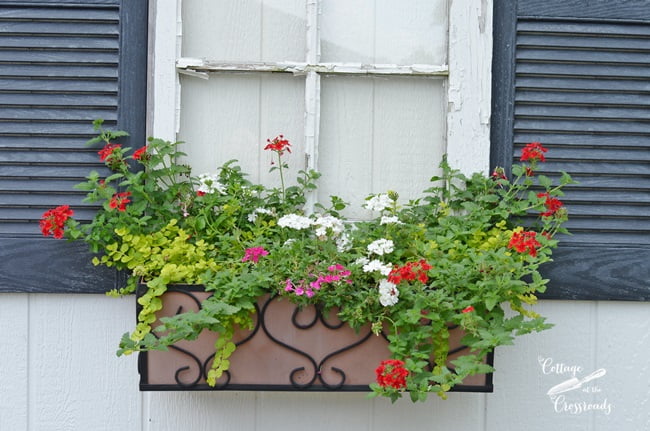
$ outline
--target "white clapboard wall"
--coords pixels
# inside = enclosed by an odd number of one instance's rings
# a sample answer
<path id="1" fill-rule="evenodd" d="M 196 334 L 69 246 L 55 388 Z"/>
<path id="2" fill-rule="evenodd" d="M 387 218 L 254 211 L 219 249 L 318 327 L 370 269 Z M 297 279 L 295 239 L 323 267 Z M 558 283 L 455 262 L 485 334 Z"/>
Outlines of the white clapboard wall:
<path id="1" fill-rule="evenodd" d="M 103 430 L 144 431 L 201 430 L 284 431 L 315 430 L 386 431 L 398 429 L 492 431 L 546 430 L 550 429 L 595 431 L 608 430 L 635 431 L 649 429 L 650 369 L 646 363 L 650 348 L 650 315 L 647 304 L 628 302 L 543 301 L 537 309 L 557 325 L 549 331 L 519 338 L 515 346 L 498 348 L 495 359 L 494 392 L 490 394 L 451 393 L 445 402 L 434 395 L 425 403 L 414 404 L 405 399 L 393 404 L 386 400 L 367 400 L 364 393 L 198 392 L 139 392 L 135 357 L 117 358 L 114 354 L 119 337 L 130 327 L 136 309 L 132 298 L 118 300 L 98 295 L 3 294 L 0 298 L 0 327 L 3 335 L 0 349 L 0 429 L 4 431 L 68 431 Z M 554 404 L 546 394 L 550 388 L 572 377 L 571 372 L 555 373 L 555 369 L 579 368 L 578 377 L 602 368 L 607 374 L 592 383 L 601 392 L 589 393 L 579 390 L 566 393 L 565 403 Z M 609 415 L 603 410 L 577 411 L 587 405 L 609 406 Z M 544 368 L 539 364 L 539 357 L 552 361 Z"/>

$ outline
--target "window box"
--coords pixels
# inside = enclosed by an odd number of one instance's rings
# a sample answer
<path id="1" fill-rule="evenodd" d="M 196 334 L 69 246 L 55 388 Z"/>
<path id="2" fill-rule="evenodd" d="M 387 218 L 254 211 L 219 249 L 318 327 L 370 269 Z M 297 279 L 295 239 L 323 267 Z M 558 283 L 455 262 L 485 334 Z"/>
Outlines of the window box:
<path id="1" fill-rule="evenodd" d="M 205 381 L 215 349 L 214 344 L 219 335 L 204 330 L 196 341 L 180 341 L 167 351 L 141 352 L 139 357 L 140 391 L 193 390 L 262 390 L 285 391 L 368 391 L 368 385 L 375 380 L 375 369 L 381 361 L 390 358 L 387 340 L 382 336 L 375 336 L 368 325 L 357 333 L 330 313 L 329 317 L 314 306 L 300 309 L 285 298 L 263 296 L 258 302 L 254 328 L 250 330 L 238 329 L 234 338 L 237 348 L 230 358 L 230 367 L 218 381 L 216 387 L 210 387 Z M 162 297 L 164 306 L 158 317 L 199 309 L 202 300 L 211 295 L 199 285 L 173 285 Z M 492 392 L 492 374 L 482 374 L 468 377 L 463 385 L 456 385 L 452 391 Z M 466 352 L 467 348 L 461 345 L 462 330 L 451 330 L 450 345 L 450 359 Z M 492 366 L 493 356 L 488 355 L 487 362 Z"/>

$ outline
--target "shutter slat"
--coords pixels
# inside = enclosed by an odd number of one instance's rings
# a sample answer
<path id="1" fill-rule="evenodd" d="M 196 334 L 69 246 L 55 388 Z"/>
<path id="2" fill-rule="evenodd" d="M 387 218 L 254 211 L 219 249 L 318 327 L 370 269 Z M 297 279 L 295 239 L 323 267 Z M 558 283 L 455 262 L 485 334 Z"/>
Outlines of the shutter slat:
<path id="1" fill-rule="evenodd" d="M 528 62 L 520 60 L 516 65 L 516 75 L 539 74 L 549 76 L 578 77 L 587 78 L 600 78 L 605 77 L 646 79 L 650 74 L 650 67 L 646 66 L 614 65 L 598 65 L 598 67 L 588 64 L 571 64 Z"/>
<path id="2" fill-rule="evenodd" d="M 86 151 L 62 151 L 56 152 L 40 151 L 36 152 L 32 151 L 0 151 L 0 164 L 7 164 L 11 163 L 18 164 L 23 164 L 27 163 L 34 164 L 79 164 L 94 165 L 98 164 L 98 155 L 95 149 Z"/>
<path id="3" fill-rule="evenodd" d="M 520 31 L 517 38 L 517 48 L 551 47 L 565 49 L 569 47 L 574 48 L 582 48 L 625 51 L 634 50 L 646 51 L 648 42 L 646 38 L 641 38 L 627 37 L 623 38 L 619 37 L 602 37 L 604 35 L 575 37 L 575 35 L 556 35 L 545 33 L 539 33 L 533 30 L 529 32 Z"/>
<path id="4" fill-rule="evenodd" d="M 0 136 L 0 149 L 10 149 L 14 148 L 19 149 L 28 147 L 35 151 L 46 148 L 57 149 L 78 149 L 85 148 L 86 143 L 89 138 L 82 136 L 56 136 L 35 134 L 30 136 Z"/>
<path id="5" fill-rule="evenodd" d="M 104 20 L 115 21 L 115 14 L 111 9 L 88 8 L 51 8 L 29 7 L 4 7 L 0 12 L 0 24 L 4 21 L 12 21 L 29 19 L 30 20 L 38 19 L 47 20 Z"/>
<path id="6" fill-rule="evenodd" d="M 91 78 L 110 79 L 117 79 L 118 73 L 116 66 L 112 66 L 90 65 L 86 66 L 80 65 L 51 65 L 25 64 L 21 65 L 7 64 L 0 64 L 0 77 L 14 77 L 18 78 L 31 77 L 76 78 L 85 79 Z"/>
<path id="7" fill-rule="evenodd" d="M 50 120 L 65 121 L 82 121 L 87 124 L 95 119 L 100 118 L 113 121 L 117 121 L 117 112 L 112 107 L 107 109 L 78 108 L 74 109 L 58 108 L 6 108 L 0 107 L 0 121 L 5 120 L 35 120 L 46 121 Z"/>
<path id="8" fill-rule="evenodd" d="M 544 144 L 553 145 L 565 145 L 595 147 L 605 146 L 608 147 L 631 147 L 646 148 L 648 145 L 648 138 L 644 136 L 640 135 L 589 134 L 585 133 L 574 133 L 570 134 L 562 133 L 548 133 L 544 134 L 542 139 L 539 132 L 531 133 L 520 131 L 516 131 L 513 137 L 515 145 L 519 148 L 528 143 L 542 140 Z"/>
<path id="9" fill-rule="evenodd" d="M 520 118 L 563 118 L 586 119 L 615 120 L 643 120 L 650 122 L 647 110 L 638 108 L 601 107 L 597 106 L 582 106 L 578 107 L 570 106 L 544 105 L 520 103 L 515 110 L 515 117 Z"/>
<path id="10" fill-rule="evenodd" d="M 10 36 L 0 34 L 0 48 L 33 48 L 64 49 L 93 50 L 101 49 L 108 50 L 116 50 L 120 47 L 118 38 L 112 36 L 102 37 L 80 37 L 60 35 L 56 36 L 34 36 L 30 35 Z"/>
<path id="11" fill-rule="evenodd" d="M 68 50 L 44 50 L 30 49 L 29 51 L 13 50 L 9 51 L 0 49 L 0 63 L 8 63 L 12 64 L 21 63 L 37 64 L 50 63 L 64 64 L 68 63 L 76 65 L 96 64 L 109 65 L 115 65 L 119 62 L 117 53 L 108 51 L 98 51 Z"/>
<path id="12" fill-rule="evenodd" d="M 38 192 L 53 193 L 60 192 L 65 190 L 74 191 L 74 186 L 80 182 L 76 180 L 66 180 L 62 179 L 56 180 L 46 180 L 34 179 L 26 182 L 16 179 L 5 179 L 0 176 L 0 193 L 5 192 Z"/>
<path id="13" fill-rule="evenodd" d="M 36 33 L 43 35 L 78 35 L 101 36 L 111 35 L 117 37 L 119 34 L 119 28 L 117 23 L 109 22 L 76 22 L 72 26 L 70 22 L 25 21 L 27 22 L 17 21 L 8 21 L 1 24 L 2 28 L 2 32 L 14 35 L 24 34 L 29 35 Z"/>
<path id="14" fill-rule="evenodd" d="M 602 37 L 616 37 L 623 36 L 632 37 L 637 36 L 650 37 L 650 32 L 647 25 L 639 24 L 602 22 L 595 24 L 586 22 L 553 21 L 520 19 L 517 24 L 517 32 L 540 32 L 546 34 L 561 34 L 575 36 L 588 36 L 590 35 Z"/>
<path id="15" fill-rule="evenodd" d="M 627 65 L 645 65 L 650 64 L 650 54 L 643 52 L 621 52 L 599 51 L 572 49 L 539 49 L 521 48 L 517 50 L 517 60 L 540 61 L 566 62 L 575 63 L 588 63 L 597 65 L 600 63 L 619 63 Z"/>
<path id="16" fill-rule="evenodd" d="M 534 102 L 554 103 L 560 105 L 577 105 L 581 104 L 588 105 L 592 105 L 596 104 L 604 106 L 628 106 L 645 107 L 650 106 L 650 95 L 639 94 L 632 97 L 628 94 L 623 94 L 600 92 L 560 91 L 542 91 L 524 90 L 522 89 L 517 91 L 515 101 L 527 103 Z"/>
<path id="17" fill-rule="evenodd" d="M 105 64 L 110 65 L 118 63 L 118 52 L 102 51 L 54 50 L 45 49 L 16 50 L 4 50 L 0 49 L 0 62 L 5 63 L 49 63 L 49 62 L 62 64 L 66 63 L 79 64 Z"/>
<path id="18" fill-rule="evenodd" d="M 0 207 L 6 207 L 5 202 L 10 202 L 13 209 L 21 209 L 17 214 L 26 215 L 24 209 L 35 208 L 42 208 L 42 202 L 48 201 L 51 206 L 67 205 L 78 208 L 85 207 L 96 207 L 96 204 L 90 205 L 81 201 L 85 198 L 85 193 L 74 191 L 76 192 L 51 194 L 29 192 L 8 194 L 0 193 Z"/>
<path id="19" fill-rule="evenodd" d="M 41 79 L 33 78 L 21 79 L 16 77 L 10 79 L 4 78 L 0 78 L 0 91 L 5 91 L 10 90 L 14 92 L 36 92 L 40 91 L 62 93 L 72 92 L 73 93 L 100 93 L 117 94 L 117 80 L 105 80 L 87 79 L 83 80 L 78 78 L 72 79 Z"/>
<path id="20" fill-rule="evenodd" d="M 108 95 L 94 94 L 66 94 L 62 93 L 58 94 L 48 93 L 5 93 L 1 93 L 0 106 L 10 106 L 35 105 L 40 107 L 47 106 L 70 106 L 91 107 L 102 106 L 113 107 L 117 106 L 117 95 L 112 96 Z M 4 131 L 0 129 L 0 133 Z"/>
<path id="21" fill-rule="evenodd" d="M 575 91 L 586 90 L 605 92 L 630 93 L 633 94 L 646 93 L 650 93 L 650 81 L 646 80 L 622 79 L 606 79 L 562 78 L 547 77 L 540 74 L 531 73 L 531 74 L 517 76 L 516 87 L 523 90 L 537 90 L 541 89 L 552 90 L 571 90 Z"/>
<path id="22" fill-rule="evenodd" d="M 39 179 L 50 178 L 54 179 L 69 178 L 73 178 L 82 181 L 88 174 L 91 169 L 99 169 L 100 167 L 86 165 L 76 166 L 54 165 L 0 165 L 1 177 L 16 177 L 24 179 Z"/>
<path id="23" fill-rule="evenodd" d="M 628 181 L 633 181 L 634 177 L 639 176 L 650 177 L 650 163 L 609 163 L 605 161 L 601 162 L 597 162 L 577 161 L 561 163 L 554 160 L 547 160 L 547 162 L 538 166 L 537 172 L 545 175 L 550 173 L 557 172 L 566 171 L 571 174 L 612 175 L 628 175 Z"/>
<path id="24" fill-rule="evenodd" d="M 637 134 L 650 135 L 650 122 L 626 121 L 617 122 L 615 121 L 595 121 L 583 120 L 578 117 L 562 120 L 557 120 L 537 119 L 533 118 L 527 119 L 516 119 L 514 127 L 518 130 L 525 131 L 529 133 L 533 133 L 537 130 L 550 133 L 557 132 L 575 132 L 606 133 Z"/>

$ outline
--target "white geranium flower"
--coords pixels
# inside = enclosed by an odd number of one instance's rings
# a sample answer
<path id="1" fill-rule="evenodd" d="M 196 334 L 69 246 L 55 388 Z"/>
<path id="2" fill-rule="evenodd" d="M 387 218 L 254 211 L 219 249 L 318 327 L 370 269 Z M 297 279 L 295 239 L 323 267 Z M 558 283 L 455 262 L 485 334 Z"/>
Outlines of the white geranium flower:
<path id="1" fill-rule="evenodd" d="M 391 306 L 396 304 L 399 300 L 399 291 L 394 283 L 392 283 L 387 280 L 382 280 L 379 285 L 380 303 L 384 306 Z"/>
<path id="2" fill-rule="evenodd" d="M 346 233 L 342 233 L 336 240 L 337 250 L 340 252 L 345 252 L 350 250 L 351 246 L 351 242 L 349 237 Z"/>
<path id="3" fill-rule="evenodd" d="M 198 176 L 199 186 L 197 190 L 200 194 L 208 194 L 218 192 L 222 194 L 226 194 L 225 186 L 218 181 L 218 176 L 205 173 Z"/>
<path id="4" fill-rule="evenodd" d="M 367 246 L 367 250 L 371 253 L 373 253 L 381 256 L 382 255 L 391 253 L 394 249 L 394 244 L 392 240 L 381 238 L 371 243 Z"/>
<path id="5" fill-rule="evenodd" d="M 258 213 L 259 214 L 271 214 L 273 213 L 269 210 L 264 208 L 258 207 L 260 208 L 257 208 L 250 214 L 247 216 L 249 222 L 253 223 L 256 221 Z"/>
<path id="6" fill-rule="evenodd" d="M 339 219 L 330 215 L 322 216 L 321 214 L 312 224 L 317 227 L 315 231 L 316 236 L 321 237 L 327 236 L 327 228 L 332 232 L 333 236 L 336 236 L 342 232 L 343 232 L 344 228 L 343 222 Z"/>
<path id="7" fill-rule="evenodd" d="M 380 220 L 380 225 L 391 224 L 402 224 L 402 222 L 400 222 L 397 216 L 382 216 Z"/>
<path id="8" fill-rule="evenodd" d="M 278 221 L 278 225 L 281 227 L 287 227 L 299 230 L 305 229 L 309 228 L 312 224 L 312 220 L 310 218 L 296 214 L 289 214 L 281 217 Z"/>
<path id="9" fill-rule="evenodd" d="M 391 206 L 392 202 L 388 195 L 389 194 L 378 194 L 367 199 L 363 207 L 370 210 L 380 212 L 387 208 Z"/>
<path id="10" fill-rule="evenodd" d="M 374 259 L 374 260 L 367 262 L 363 267 L 363 271 L 367 273 L 372 272 L 379 271 L 382 275 L 387 276 L 391 272 L 392 268 L 390 264 L 385 264 L 378 260 Z"/>
<path id="11" fill-rule="evenodd" d="M 369 263 L 369 259 L 365 257 L 361 257 L 355 260 L 355 264 L 360 265 L 365 265 Z"/>

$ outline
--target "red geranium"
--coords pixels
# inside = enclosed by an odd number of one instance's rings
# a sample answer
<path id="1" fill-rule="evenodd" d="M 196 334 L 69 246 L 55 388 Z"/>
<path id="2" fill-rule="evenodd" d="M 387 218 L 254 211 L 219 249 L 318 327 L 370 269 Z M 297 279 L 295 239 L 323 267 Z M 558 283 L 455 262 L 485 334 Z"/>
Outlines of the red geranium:
<path id="1" fill-rule="evenodd" d="M 512 236 L 508 245 L 508 248 L 513 249 L 520 253 L 527 252 L 530 256 L 535 257 L 537 256 L 537 248 L 542 245 L 537 241 L 536 236 L 536 232 L 532 231 L 522 231 L 520 232 L 513 232 Z"/>
<path id="2" fill-rule="evenodd" d="M 146 145 L 133 152 L 133 159 L 138 160 L 139 160 L 144 156 L 146 155 L 147 147 Z"/>
<path id="3" fill-rule="evenodd" d="M 544 152 L 545 154 L 548 150 L 542 146 L 539 142 L 534 142 L 527 145 L 523 148 L 522 153 L 520 160 L 523 161 L 540 161 L 544 163 L 545 159 Z"/>
<path id="4" fill-rule="evenodd" d="M 281 155 L 283 154 L 285 150 L 290 153 L 291 153 L 289 140 L 284 139 L 284 135 L 279 135 L 272 140 L 267 139 L 268 144 L 264 148 L 264 150 L 269 150 L 274 151 Z"/>
<path id="5" fill-rule="evenodd" d="M 126 210 L 126 204 L 132 201 L 128 198 L 132 194 L 129 192 L 123 192 L 119 193 L 115 193 L 111 199 L 108 206 L 112 209 L 116 209 L 122 212 Z"/>
<path id="6" fill-rule="evenodd" d="M 395 266 L 388 275 L 388 281 L 397 285 L 403 280 L 408 281 L 413 281 L 417 280 L 425 284 L 428 280 L 427 271 L 433 268 L 422 258 L 419 262 L 408 262 L 402 266 Z"/>
<path id="7" fill-rule="evenodd" d="M 107 143 L 98 153 L 100 157 L 100 161 L 103 162 L 110 159 L 113 154 L 114 151 L 122 147 L 121 146 L 120 144 Z"/>
<path id="8" fill-rule="evenodd" d="M 546 199 L 544 204 L 547 210 L 547 211 L 541 213 L 541 216 L 545 217 L 549 217 L 556 213 L 563 205 L 563 204 L 560 200 L 556 198 L 551 196 L 548 192 L 544 193 L 538 193 L 537 196 L 539 198 L 544 198 Z"/>
<path id="9" fill-rule="evenodd" d="M 40 226 L 42 234 L 47 237 L 51 234 L 55 238 L 59 239 L 63 237 L 65 222 L 75 213 L 69 207 L 68 205 L 63 205 L 47 211 L 43 215 L 40 221 Z"/>
<path id="10" fill-rule="evenodd" d="M 409 371 L 404 367 L 405 363 L 400 360 L 393 359 L 382 361 L 375 371 L 377 384 L 382 387 L 391 387 L 397 389 L 401 389 L 406 387 L 406 379 L 409 373 Z"/>

